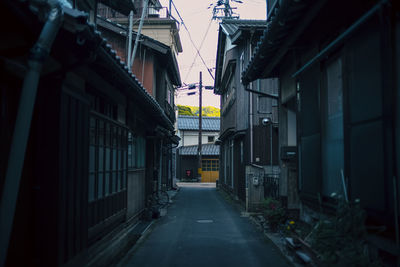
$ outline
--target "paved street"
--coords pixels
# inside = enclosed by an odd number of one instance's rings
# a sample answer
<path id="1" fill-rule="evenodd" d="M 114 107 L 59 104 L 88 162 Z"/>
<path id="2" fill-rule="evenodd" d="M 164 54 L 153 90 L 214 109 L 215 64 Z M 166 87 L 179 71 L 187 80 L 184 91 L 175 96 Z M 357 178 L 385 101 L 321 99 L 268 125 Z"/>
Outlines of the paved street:
<path id="1" fill-rule="evenodd" d="M 118 266 L 205 266 L 289 266 L 287 263 L 270 241 L 266 240 L 263 236 L 247 218 L 240 217 L 240 213 L 224 200 L 222 196 L 216 191 L 215 186 L 198 184 L 197 185 L 181 184 L 181 189 L 175 199 L 174 203 L 168 210 L 168 214 L 155 224 L 152 231 L 136 249 L 130 251 Z"/>

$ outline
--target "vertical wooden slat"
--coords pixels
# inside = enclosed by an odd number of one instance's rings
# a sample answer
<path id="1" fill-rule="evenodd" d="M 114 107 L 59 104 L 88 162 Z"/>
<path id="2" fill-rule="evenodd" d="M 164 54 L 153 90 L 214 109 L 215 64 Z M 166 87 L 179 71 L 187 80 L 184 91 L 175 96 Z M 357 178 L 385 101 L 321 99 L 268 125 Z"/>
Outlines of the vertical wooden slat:
<path id="1" fill-rule="evenodd" d="M 81 220 L 81 224 L 82 230 L 81 234 L 82 236 L 81 241 L 81 245 L 82 249 L 86 249 L 88 242 L 88 216 L 87 218 L 88 210 L 88 174 L 89 174 L 87 166 L 88 166 L 88 149 L 84 149 L 82 155 L 83 153 L 83 158 L 82 163 L 83 161 L 82 176 L 82 185 L 83 190 L 82 195 L 82 205 L 81 214 L 82 212 Z M 83 135 L 84 139 L 83 146 L 84 147 L 88 148 L 89 144 L 89 106 L 87 103 L 84 107 L 82 114 L 83 120 L 82 118 Z"/>
<path id="2" fill-rule="evenodd" d="M 59 216 L 58 236 L 58 245 L 59 263 L 61 264 L 65 262 L 66 258 L 65 248 L 66 242 L 66 213 L 67 209 L 66 196 L 67 185 L 66 181 L 67 177 L 67 167 L 66 169 L 67 161 L 67 155 L 66 153 L 68 149 L 67 134 L 68 124 L 68 120 L 66 119 L 68 112 L 68 97 L 63 93 L 61 94 L 60 117 L 60 130 L 59 141 L 60 145 L 59 156 L 60 163 L 59 183 L 59 187 L 58 191 L 60 192 L 59 199 L 59 208 L 58 212 Z"/>
<path id="3" fill-rule="evenodd" d="M 74 158 L 75 150 L 75 134 L 74 136 L 75 128 L 75 122 L 73 119 L 75 116 L 75 108 L 76 104 L 74 100 L 69 96 L 69 104 L 68 129 L 69 133 L 68 140 L 69 140 L 67 161 L 69 164 L 67 171 L 67 183 L 68 187 L 67 192 L 67 225 L 66 229 L 67 237 L 67 243 L 66 247 L 68 260 L 73 256 L 74 246 L 73 248 L 74 226 L 74 207 L 73 203 L 74 195 L 74 183 L 73 179 L 75 174 L 75 162 Z"/>
<path id="4" fill-rule="evenodd" d="M 75 249 L 74 254 L 77 254 L 81 249 L 80 242 L 81 244 L 81 219 L 82 187 L 82 181 L 84 178 L 82 175 L 82 167 L 83 169 L 82 163 L 84 150 L 88 149 L 88 147 L 84 147 L 82 140 L 83 136 L 82 121 L 82 103 L 77 101 L 76 109 L 76 113 L 74 119 L 76 123 L 76 127 L 75 136 L 76 141 L 75 162 L 76 166 L 75 171 L 76 173 L 74 177 L 75 182 L 74 215 L 75 213 L 74 220 L 75 228 L 74 245 Z"/>

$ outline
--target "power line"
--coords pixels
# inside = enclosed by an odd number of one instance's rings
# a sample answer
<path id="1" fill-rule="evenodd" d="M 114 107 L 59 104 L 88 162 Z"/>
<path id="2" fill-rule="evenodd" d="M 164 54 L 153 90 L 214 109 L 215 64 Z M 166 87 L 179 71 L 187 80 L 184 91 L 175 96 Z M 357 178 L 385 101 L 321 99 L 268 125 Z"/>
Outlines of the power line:
<path id="1" fill-rule="evenodd" d="M 181 20 L 181 24 L 183 25 L 188 34 L 190 40 L 193 46 L 196 50 L 200 58 L 213 80 L 215 80 L 215 79 L 213 75 L 205 62 L 205 61 L 201 55 L 199 50 L 196 46 L 187 27 L 186 26 L 174 2 L 172 0 L 171 2 L 175 9 L 177 13 L 177 14 Z"/>
<path id="2" fill-rule="evenodd" d="M 209 31 L 212 21 L 213 21 L 212 18 L 211 18 L 209 23 L 205 34 L 202 40 L 200 45 L 199 49 L 200 51 L 202 47 Z M 198 55 L 200 54 L 196 53 L 192 63 L 186 75 L 185 80 L 187 79 L 194 65 Z"/>

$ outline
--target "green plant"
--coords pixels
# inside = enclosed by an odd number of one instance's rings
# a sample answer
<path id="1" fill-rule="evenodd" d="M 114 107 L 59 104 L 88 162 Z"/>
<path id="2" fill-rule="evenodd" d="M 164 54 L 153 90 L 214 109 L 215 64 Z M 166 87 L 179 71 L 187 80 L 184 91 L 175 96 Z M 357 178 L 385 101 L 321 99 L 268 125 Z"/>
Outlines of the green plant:
<path id="1" fill-rule="evenodd" d="M 286 219 L 286 212 L 279 201 L 271 198 L 268 198 L 263 201 L 262 205 L 264 218 L 266 219 L 269 226 L 270 226 L 271 230 L 276 231 L 278 228 L 278 226 L 284 223 Z"/>
<path id="2" fill-rule="evenodd" d="M 367 247 L 365 240 L 366 231 L 364 223 L 365 219 L 365 213 L 358 200 L 351 203 L 346 201 L 341 197 L 337 197 L 334 193 L 331 197 L 334 197 L 337 203 L 336 212 L 335 216 L 329 219 L 319 221 L 310 235 L 311 247 L 316 250 L 319 254 L 320 259 L 324 266 L 379 266 L 379 264 L 370 262 Z"/>

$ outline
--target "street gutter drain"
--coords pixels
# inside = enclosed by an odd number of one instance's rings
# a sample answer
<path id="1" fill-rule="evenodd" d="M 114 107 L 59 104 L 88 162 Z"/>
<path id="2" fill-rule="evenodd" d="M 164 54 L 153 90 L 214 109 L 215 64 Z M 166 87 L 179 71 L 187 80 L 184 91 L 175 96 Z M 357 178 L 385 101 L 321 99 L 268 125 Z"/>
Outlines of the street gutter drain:
<path id="1" fill-rule="evenodd" d="M 207 220 L 197 220 L 198 223 L 213 223 L 213 220 L 209 220 L 205 219 Z"/>

